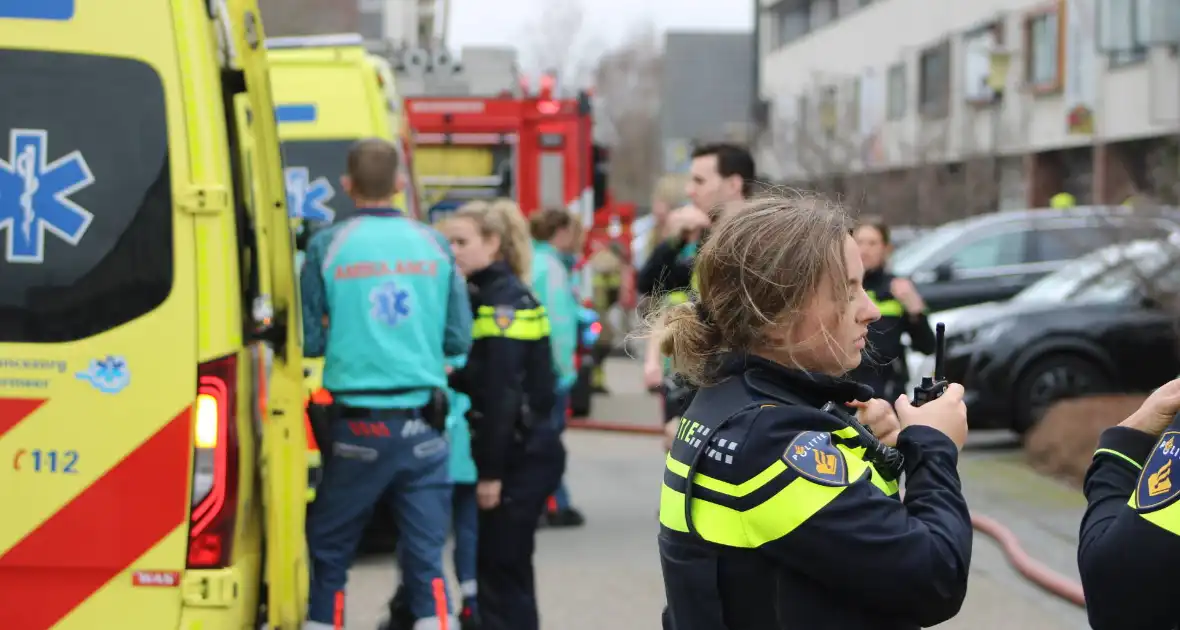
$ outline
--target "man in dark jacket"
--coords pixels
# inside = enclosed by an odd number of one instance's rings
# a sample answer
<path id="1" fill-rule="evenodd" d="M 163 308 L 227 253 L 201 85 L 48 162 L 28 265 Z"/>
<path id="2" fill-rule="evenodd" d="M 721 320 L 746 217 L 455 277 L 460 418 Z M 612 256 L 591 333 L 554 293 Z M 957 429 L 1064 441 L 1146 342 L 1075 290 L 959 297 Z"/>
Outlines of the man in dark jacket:
<path id="1" fill-rule="evenodd" d="M 637 277 L 637 291 L 654 304 L 674 304 L 689 300 L 689 292 L 695 289 L 693 262 L 696 252 L 713 222 L 724 215 L 727 208 L 739 203 L 752 193 L 756 170 L 754 159 L 746 147 L 728 143 L 699 145 L 693 152 L 686 192 L 693 205 L 672 211 L 667 221 L 665 239 L 653 249 Z M 693 390 L 686 384 L 671 384 L 667 362 L 661 359 L 654 343 L 648 346 L 644 366 L 645 382 L 649 389 L 659 389 L 664 397 L 664 419 L 667 424 L 676 421 L 691 400 Z"/>

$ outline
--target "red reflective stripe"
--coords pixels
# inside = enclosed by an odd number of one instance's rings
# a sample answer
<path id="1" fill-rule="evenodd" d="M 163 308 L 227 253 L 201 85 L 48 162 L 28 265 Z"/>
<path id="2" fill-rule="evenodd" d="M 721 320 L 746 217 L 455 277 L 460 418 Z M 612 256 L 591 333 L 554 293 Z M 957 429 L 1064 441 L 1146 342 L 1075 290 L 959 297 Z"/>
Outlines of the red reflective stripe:
<path id="1" fill-rule="evenodd" d="M 0 400 L 0 438 L 45 403 L 47 399 L 19 398 L 5 398 Z"/>
<path id="2" fill-rule="evenodd" d="M 318 451 L 319 449 L 310 420 L 308 413 L 305 411 L 305 429 L 307 444 L 307 451 Z"/>
<path id="3" fill-rule="evenodd" d="M 329 405 L 333 402 L 333 398 L 328 390 L 322 388 L 313 392 L 310 397 L 311 402 L 321 405 Z"/>
<path id="4" fill-rule="evenodd" d="M 0 591 L 6 600 L 20 605 L 0 607 L 0 628 L 7 630 L 48 630 L 188 519 L 187 490 L 191 463 L 190 456 L 191 412 L 187 408 L 8 551 L 0 557 Z"/>

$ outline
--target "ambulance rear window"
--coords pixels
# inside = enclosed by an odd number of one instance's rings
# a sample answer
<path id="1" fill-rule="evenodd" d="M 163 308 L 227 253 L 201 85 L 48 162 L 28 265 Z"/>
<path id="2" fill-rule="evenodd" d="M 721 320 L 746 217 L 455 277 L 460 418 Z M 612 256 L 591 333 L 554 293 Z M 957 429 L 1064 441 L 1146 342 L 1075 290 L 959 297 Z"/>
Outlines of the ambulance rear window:
<path id="1" fill-rule="evenodd" d="M 129 59 L 40 51 L 0 50 L 0 181 L 0 342 L 68 342 L 99 334 L 154 310 L 168 296 L 172 285 L 172 207 L 163 85 L 149 65 Z"/>
<path id="2" fill-rule="evenodd" d="M 347 156 L 355 139 L 339 140 L 304 140 L 283 142 L 282 147 L 289 211 L 292 217 L 303 219 L 301 229 L 310 234 L 334 222 L 348 217 L 356 212 L 356 208 L 340 186 L 341 176 L 345 173 Z"/>

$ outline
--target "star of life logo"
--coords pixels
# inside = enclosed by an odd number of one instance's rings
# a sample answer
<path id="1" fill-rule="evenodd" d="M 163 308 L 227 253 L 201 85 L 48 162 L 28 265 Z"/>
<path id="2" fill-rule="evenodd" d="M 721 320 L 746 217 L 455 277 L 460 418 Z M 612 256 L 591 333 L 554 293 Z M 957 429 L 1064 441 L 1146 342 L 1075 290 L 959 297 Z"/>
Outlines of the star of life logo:
<path id="1" fill-rule="evenodd" d="M 48 131 L 32 129 L 11 129 L 9 135 L 8 159 L 0 158 L 0 231 L 5 232 L 5 260 L 11 263 L 40 264 L 44 262 L 44 250 L 47 232 L 75 247 L 82 240 L 93 218 L 92 214 L 69 198 L 73 194 L 93 184 L 95 179 L 81 151 L 75 150 L 53 161 L 48 161 Z"/>
<path id="2" fill-rule="evenodd" d="M 398 287 L 394 282 L 390 281 L 373 288 L 370 293 L 371 315 L 374 319 L 389 326 L 395 326 L 411 314 L 409 292 Z"/>
<path id="3" fill-rule="evenodd" d="M 284 172 L 289 214 L 292 218 L 299 218 L 320 222 L 329 222 L 333 221 L 335 214 L 334 210 L 325 204 L 335 196 L 335 190 L 326 177 L 320 176 L 313 181 L 310 177 L 309 169 L 305 167 L 287 167 Z"/>

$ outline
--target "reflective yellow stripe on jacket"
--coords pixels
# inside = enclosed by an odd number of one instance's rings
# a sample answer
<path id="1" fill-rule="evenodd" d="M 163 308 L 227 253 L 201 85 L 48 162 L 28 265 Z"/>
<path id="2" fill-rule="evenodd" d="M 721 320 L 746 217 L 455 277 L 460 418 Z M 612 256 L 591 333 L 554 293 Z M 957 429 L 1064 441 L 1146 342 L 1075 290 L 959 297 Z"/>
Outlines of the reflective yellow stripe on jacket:
<path id="1" fill-rule="evenodd" d="M 699 535 L 707 541 L 738 548 L 755 548 L 787 535 L 840 495 L 848 486 L 834 487 L 821 485 L 798 477 L 769 499 L 745 511 L 741 511 L 694 496 L 692 508 L 693 523 Z M 732 484 L 698 473 L 692 478 L 695 485 L 728 497 L 739 498 L 748 496 L 789 471 L 781 458 L 743 484 Z M 884 481 L 873 465 L 863 460 L 864 447 L 852 448 L 838 443 L 836 447 L 845 453 L 849 480 L 858 480 L 869 472 L 873 484 L 889 497 L 898 493 L 897 483 Z M 684 507 L 684 494 L 664 484 L 661 491 L 660 521 L 662 525 L 675 531 L 688 532 Z M 687 478 L 688 466 L 668 455 L 667 470 L 682 478 Z M 850 439 L 857 435 L 852 428 L 833 432 L 834 436 Z"/>
<path id="2" fill-rule="evenodd" d="M 1180 535 L 1180 502 L 1174 503 L 1156 511 L 1144 512 L 1138 510 L 1138 503 L 1137 499 L 1138 489 L 1135 489 L 1132 493 L 1128 501 L 1128 506 L 1137 511 L 1140 517 L 1154 524 L 1175 535 Z"/>
<path id="3" fill-rule="evenodd" d="M 882 317 L 900 317 L 904 315 L 905 311 L 903 306 L 897 299 L 879 300 L 875 291 L 866 291 L 871 299 L 878 308 Z"/>
<path id="4" fill-rule="evenodd" d="M 527 341 L 536 341 L 547 337 L 550 332 L 550 324 L 543 306 L 529 309 L 510 309 L 506 307 L 479 306 L 473 324 L 473 340 L 496 337 Z"/>
<path id="5" fill-rule="evenodd" d="M 689 301 L 689 291 L 678 290 L 669 292 L 664 299 L 667 305 L 672 305 L 680 304 Z M 690 286 L 692 291 L 699 292 L 698 277 L 694 267 L 691 277 Z"/>

